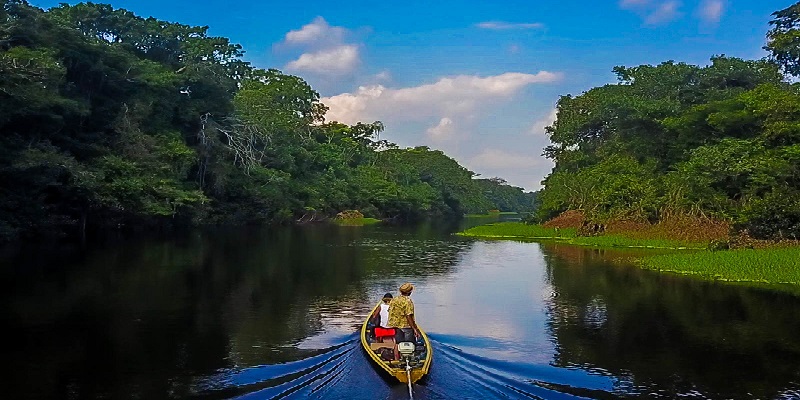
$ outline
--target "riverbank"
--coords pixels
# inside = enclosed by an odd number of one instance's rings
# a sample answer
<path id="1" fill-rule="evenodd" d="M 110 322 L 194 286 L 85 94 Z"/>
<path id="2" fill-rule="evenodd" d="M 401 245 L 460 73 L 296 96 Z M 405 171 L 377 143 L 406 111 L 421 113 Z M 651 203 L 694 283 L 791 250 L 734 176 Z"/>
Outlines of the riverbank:
<path id="1" fill-rule="evenodd" d="M 708 242 L 674 239 L 630 237 L 620 234 L 607 234 L 592 236 L 578 236 L 578 228 L 556 228 L 539 225 L 530 225 L 520 222 L 500 222 L 477 226 L 458 233 L 457 235 L 469 237 L 504 239 L 537 240 L 554 240 L 574 245 L 604 247 L 650 248 L 657 249 L 704 249 L 708 247 Z"/>
<path id="2" fill-rule="evenodd" d="M 528 240 L 534 241 L 551 240 L 573 245 L 607 248 L 636 248 L 677 250 L 668 254 L 638 257 L 634 260 L 635 264 L 645 269 L 693 276 L 701 279 L 774 285 L 785 284 L 800 285 L 800 242 L 769 243 L 762 241 L 748 241 L 737 245 L 758 248 L 745 248 L 731 249 L 725 248 L 737 242 L 730 238 L 698 240 L 677 239 L 660 237 L 644 237 L 642 231 L 635 231 L 628 234 L 615 231 L 613 234 L 601 233 L 594 236 L 578 236 L 579 228 L 562 228 L 537 225 L 528 225 L 518 222 L 502 222 L 474 227 L 458 233 L 458 235 L 478 238 Z"/>

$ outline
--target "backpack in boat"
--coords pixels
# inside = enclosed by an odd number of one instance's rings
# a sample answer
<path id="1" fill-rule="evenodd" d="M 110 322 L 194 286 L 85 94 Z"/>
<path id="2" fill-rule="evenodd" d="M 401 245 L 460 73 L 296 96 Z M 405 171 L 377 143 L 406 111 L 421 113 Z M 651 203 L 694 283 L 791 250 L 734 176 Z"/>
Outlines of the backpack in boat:
<path id="1" fill-rule="evenodd" d="M 381 359 L 385 361 L 390 361 L 394 360 L 394 350 L 391 348 L 387 348 L 383 347 L 385 348 L 380 348 L 376 350 L 376 352 Z"/>

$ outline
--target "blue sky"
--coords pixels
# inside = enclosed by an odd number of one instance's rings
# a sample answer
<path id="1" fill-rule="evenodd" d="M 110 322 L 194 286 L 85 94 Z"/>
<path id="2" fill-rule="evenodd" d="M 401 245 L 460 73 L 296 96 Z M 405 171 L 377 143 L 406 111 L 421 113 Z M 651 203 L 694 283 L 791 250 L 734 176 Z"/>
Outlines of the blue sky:
<path id="1" fill-rule="evenodd" d="M 112 0 L 104 2 L 142 16 L 193 25 L 208 25 L 210 35 L 227 37 L 244 47 L 246 59 L 259 68 L 275 68 L 304 78 L 317 90 L 330 108 L 328 119 L 347 123 L 381 121 L 387 126 L 381 137 L 405 147 L 422 145 L 441 150 L 484 178 L 497 176 L 527 190 L 539 189 L 542 178 L 548 174 L 553 164 L 540 155 L 549 142 L 543 130 L 554 118 L 554 106 L 560 95 L 576 94 L 616 80 L 611 71 L 615 65 L 657 64 L 668 59 L 706 66 L 711 56 L 721 54 L 749 59 L 764 57 L 765 35 L 772 12 L 788 7 L 794 1 L 712 0 L 413 1 L 396 2 L 354 1 L 345 2 L 306 0 L 301 2 L 196 0 L 192 1 Z M 47 9 L 62 1 L 31 0 L 32 4 Z"/>

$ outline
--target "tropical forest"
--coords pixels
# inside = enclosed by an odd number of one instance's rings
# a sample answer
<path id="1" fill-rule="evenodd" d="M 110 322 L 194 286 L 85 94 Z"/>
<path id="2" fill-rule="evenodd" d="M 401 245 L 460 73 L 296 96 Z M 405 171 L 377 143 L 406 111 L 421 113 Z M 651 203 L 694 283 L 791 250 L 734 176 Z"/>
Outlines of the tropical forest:
<path id="1" fill-rule="evenodd" d="M 130 229 L 203 224 L 259 224 L 322 220 L 351 209 L 366 217 L 403 221 L 432 217 L 450 217 L 493 210 L 524 211 L 532 209 L 535 195 L 508 184 L 501 178 L 480 178 L 440 151 L 425 147 L 401 148 L 379 137 L 384 128 L 379 120 L 347 125 L 325 119 L 326 108 L 315 91 L 301 78 L 273 69 L 259 69 L 242 60 L 244 50 L 224 37 L 208 36 L 207 26 L 191 26 L 136 16 L 131 12 L 104 4 L 84 3 L 55 7 L 45 11 L 22 0 L 3 0 L 0 9 L 0 133 L 0 238 L 6 240 L 43 235 L 85 235 L 87 230 Z"/>
<path id="2" fill-rule="evenodd" d="M 800 1 L 667 0 L 461 1 L 360 2 L 240 0 L 109 0 L 109 4 L 55 0 L 0 0 L 0 323 L 7 327 L 3 395 L 10 399 L 575 399 L 800 399 Z"/>

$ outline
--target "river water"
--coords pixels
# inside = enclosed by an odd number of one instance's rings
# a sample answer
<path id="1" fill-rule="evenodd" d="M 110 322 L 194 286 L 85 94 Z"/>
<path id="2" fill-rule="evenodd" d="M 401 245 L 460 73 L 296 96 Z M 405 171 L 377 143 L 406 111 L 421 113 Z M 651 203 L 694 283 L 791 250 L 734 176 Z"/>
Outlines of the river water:
<path id="1" fill-rule="evenodd" d="M 355 333 L 369 311 L 385 292 L 396 292 L 400 283 L 413 282 L 417 321 L 432 339 L 434 359 L 430 375 L 414 387 L 414 399 L 565 398 L 704 398 L 745 399 L 800 398 L 800 298 L 790 294 L 643 271 L 624 262 L 629 253 L 544 243 L 475 240 L 451 235 L 463 226 L 345 227 L 315 225 L 298 227 L 217 229 L 170 236 L 104 241 L 80 248 L 40 246 L 2 254 L 2 322 L 5 328 L 3 397 L 11 399 L 220 399 L 235 398 L 408 399 L 407 387 L 382 376 L 367 359 Z"/>

